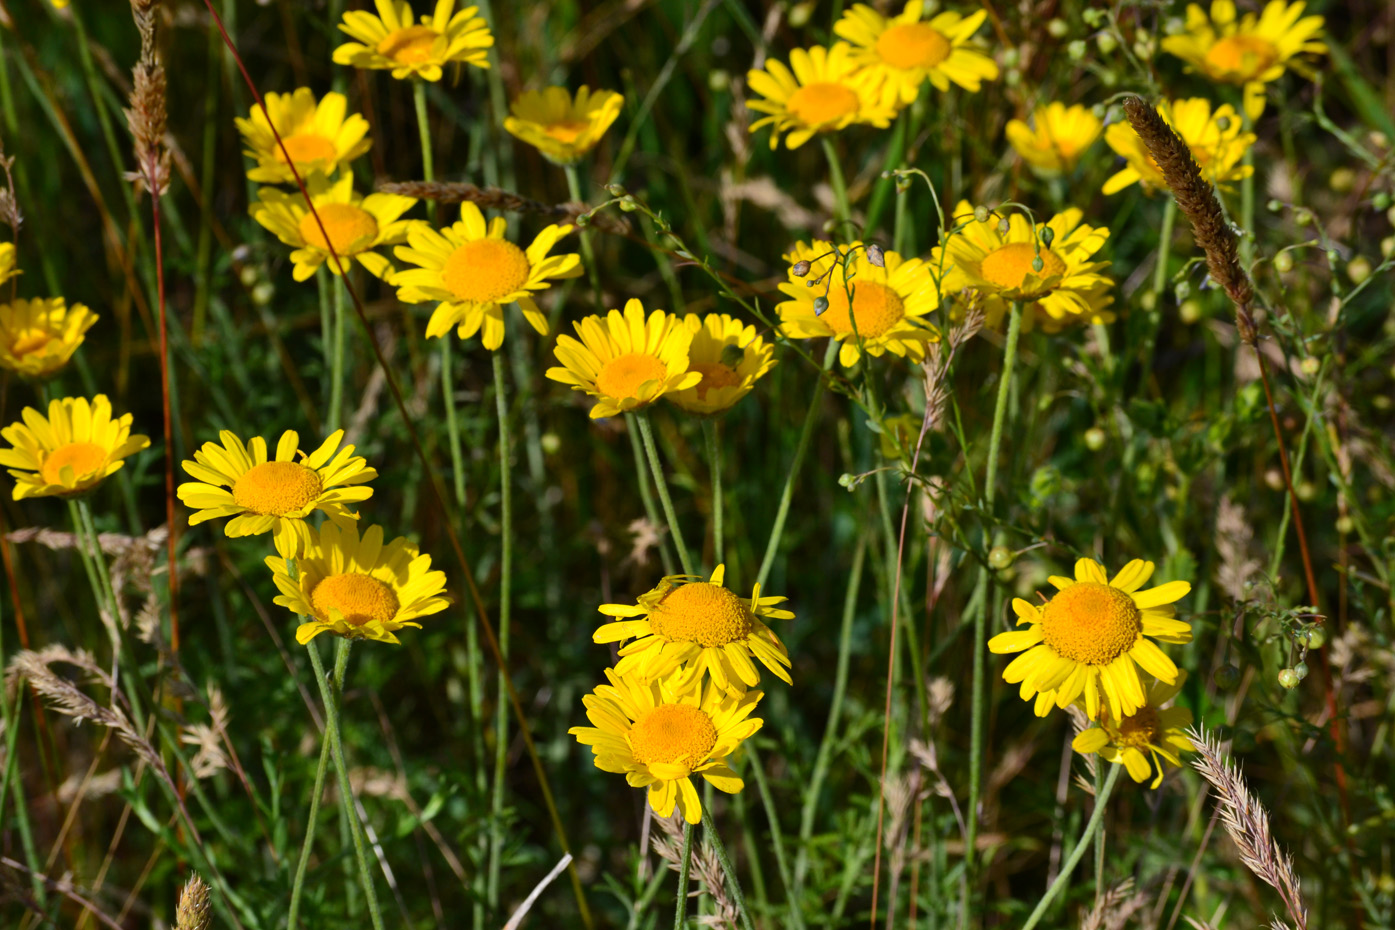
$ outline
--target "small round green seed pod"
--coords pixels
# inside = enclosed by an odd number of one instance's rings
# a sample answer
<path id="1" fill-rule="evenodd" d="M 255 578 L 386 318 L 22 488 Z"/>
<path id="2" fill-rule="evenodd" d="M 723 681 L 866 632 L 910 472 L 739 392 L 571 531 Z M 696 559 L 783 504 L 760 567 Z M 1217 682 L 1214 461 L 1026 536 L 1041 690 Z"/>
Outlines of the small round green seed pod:
<path id="1" fill-rule="evenodd" d="M 1280 686 L 1286 689 L 1291 690 L 1297 686 L 1301 680 L 1294 669 L 1290 668 L 1285 668 L 1278 673 L 1277 681 Z"/>

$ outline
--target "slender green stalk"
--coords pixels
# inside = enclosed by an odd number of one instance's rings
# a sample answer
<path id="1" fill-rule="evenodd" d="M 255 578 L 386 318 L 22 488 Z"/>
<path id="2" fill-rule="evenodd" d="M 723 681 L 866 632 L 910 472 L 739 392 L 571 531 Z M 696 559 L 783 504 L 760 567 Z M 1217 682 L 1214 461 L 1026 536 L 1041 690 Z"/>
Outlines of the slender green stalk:
<path id="1" fill-rule="evenodd" d="M 752 772 L 756 780 L 758 791 L 769 825 L 769 840 L 776 862 L 790 911 L 789 927 L 795 930 L 801 930 L 805 927 L 800 902 L 794 893 L 794 881 L 786 856 L 784 843 L 781 835 L 777 811 L 760 756 L 753 741 L 748 741 L 743 748 L 750 759 Z"/>
<path id="2" fill-rule="evenodd" d="M 1095 834 L 1094 862 L 1095 868 L 1095 909 L 1099 908 L 1105 892 L 1104 880 L 1106 835 L 1105 831 L 1101 830 Z M 1103 788 L 1104 774 L 1102 760 L 1098 759 L 1095 769 L 1095 796 L 1099 797 Z"/>
<path id="3" fill-rule="evenodd" d="M 512 481 L 511 454 L 506 390 L 505 357 L 502 351 L 492 352 L 496 408 L 499 431 L 500 499 L 501 518 L 500 597 L 498 619 L 498 641 L 502 661 L 497 683 L 499 698 L 497 703 L 493 791 L 491 802 L 490 853 L 488 865 L 487 899 L 491 907 L 497 907 L 499 902 L 500 872 L 504 838 L 503 820 L 508 742 L 508 705 L 503 667 L 509 659 L 513 541 Z"/>
<path id="4" fill-rule="evenodd" d="M 725 876 L 727 889 L 738 909 L 744 930 L 755 930 L 754 924 L 747 908 L 742 889 L 730 856 L 712 820 L 710 810 L 702 809 L 702 821 L 704 828 L 704 838 L 710 842 Z"/>
<path id="5" fill-rule="evenodd" d="M 293 882 L 287 920 L 288 930 L 295 930 L 298 926 L 297 920 L 305 877 L 316 832 L 320 804 L 324 790 L 324 782 L 330 756 L 330 744 L 328 727 L 322 737 L 322 746 L 315 777 L 305 831 L 305 835 Z M 332 682 L 333 691 L 337 698 L 342 693 L 343 681 L 347 664 L 348 650 L 337 652 Z"/>
<path id="6" fill-rule="evenodd" d="M 1101 829 L 1108 799 L 1123 767 L 1121 764 L 1110 764 L 1110 771 L 1096 797 L 1095 808 L 1080 839 L 1054 881 L 1027 920 L 1022 926 L 1021 930 L 1032 930 L 1045 914 L 1048 907 L 1065 886 L 1071 874 L 1091 844 L 1090 839 Z"/>
<path id="7" fill-rule="evenodd" d="M 818 417 L 825 386 L 823 375 L 830 369 L 839 351 L 839 342 L 830 338 L 823 363 L 823 367 L 808 406 L 793 460 L 787 473 L 775 519 L 756 581 L 758 585 L 764 586 L 779 548 L 792 499 L 793 487 L 809 445 L 814 424 Z"/>
<path id="8" fill-rule="evenodd" d="M 345 306 L 345 283 L 339 276 L 331 275 L 333 326 L 333 348 L 331 378 L 331 387 L 327 433 L 342 428 L 345 370 L 345 333 L 346 329 Z"/>
<path id="9" fill-rule="evenodd" d="M 26 864 L 31 873 L 31 887 L 37 901 L 47 905 L 47 889 L 37 877 L 41 873 L 39 856 L 34 842 L 22 780 L 17 774 L 18 754 L 15 750 L 20 728 L 19 715 L 24 693 L 34 693 L 26 688 L 15 688 L 13 705 L 7 702 L 5 693 L 0 690 L 0 710 L 3 714 L 5 747 L 3 773 L 0 777 L 0 820 L 4 820 L 6 798 L 12 796 L 15 807 L 14 819 L 19 831 Z M 0 624 L 0 656 L 5 655 L 3 643 L 3 624 Z"/>
<path id="10" fill-rule="evenodd" d="M 701 421 L 705 440 L 711 481 L 714 560 L 717 565 L 724 564 L 724 548 L 722 463 L 719 425 L 716 420 L 708 418 Z"/>
<path id="11" fill-rule="evenodd" d="M 384 926 L 375 891 L 373 879 L 369 866 L 367 846 L 354 804 L 354 797 L 343 750 L 339 721 L 339 709 L 335 694 L 328 679 L 316 644 L 313 640 L 306 645 L 320 690 L 325 711 L 325 725 L 339 781 L 339 797 L 341 808 L 349 823 L 358 869 L 374 930 L 383 930 Z M 350 640 L 337 636 L 335 665 L 336 669 L 347 662 Z"/>
<path id="12" fill-rule="evenodd" d="M 866 208 L 865 231 L 871 236 L 875 231 L 882 212 L 897 183 L 894 177 L 886 176 L 891 170 L 902 166 L 911 118 L 911 108 L 904 109 L 897 119 L 887 149 L 887 153 L 883 163 L 883 175 L 874 186 Z M 893 236 L 893 242 L 898 241 Z"/>
<path id="13" fill-rule="evenodd" d="M 426 98 L 426 82 L 420 79 L 412 79 L 415 112 L 420 142 L 423 179 L 429 183 L 435 181 L 434 166 Z M 439 206 L 434 201 L 429 208 L 433 222 L 439 222 Z"/>
<path id="14" fill-rule="evenodd" d="M 684 930 L 687 919 L 687 913 L 693 832 L 692 824 L 688 823 L 685 818 L 683 829 L 683 840 L 675 904 L 675 915 L 674 926 L 675 930 Z"/>
<path id="15" fill-rule="evenodd" d="M 1250 146 L 1243 155 L 1243 165 L 1252 170 L 1241 180 L 1241 225 L 1243 232 L 1239 242 L 1239 259 L 1243 268 L 1248 272 L 1253 255 L 1254 244 L 1255 184 L 1254 159 L 1254 147 Z M 1252 128 L 1252 120 L 1244 107 L 1243 94 L 1239 109 L 1242 116 L 1242 131 L 1248 133 Z"/>
<path id="16" fill-rule="evenodd" d="M 441 338 L 440 358 L 441 374 L 441 387 L 446 413 L 447 432 L 452 464 L 453 489 L 458 507 L 463 510 L 466 500 L 466 488 L 465 473 L 453 382 L 453 361 L 452 336 L 449 332 Z"/>
<path id="17" fill-rule="evenodd" d="M 1161 326 L 1163 299 L 1163 293 L 1169 277 L 1167 273 L 1176 215 L 1176 201 L 1169 196 L 1164 203 L 1159 243 L 1159 250 L 1152 283 L 1152 308 L 1148 312 L 1145 324 L 1147 328 L 1140 359 L 1144 367 L 1144 378 L 1146 383 L 1151 364 L 1155 342 Z"/>
<path id="18" fill-rule="evenodd" d="M 595 260 L 594 247 L 589 229 L 583 229 L 578 232 L 583 262 L 585 264 L 593 295 L 593 300 L 598 312 L 604 313 L 603 300 L 598 267 Z M 579 173 L 573 164 L 564 166 L 570 199 L 578 203 L 585 203 L 581 189 Z"/>
<path id="19" fill-rule="evenodd" d="M 685 543 L 672 501 L 654 440 L 652 427 L 647 410 L 642 409 L 633 413 L 633 419 L 639 424 L 639 431 L 672 538 L 685 574 L 695 575 L 697 566 L 693 563 L 688 549 Z"/>
<path id="20" fill-rule="evenodd" d="M 841 164 L 829 135 L 823 134 L 820 139 L 829 167 L 829 178 L 835 201 L 835 210 L 834 219 L 839 224 L 834 233 L 835 240 L 841 240 L 848 232 L 842 226 L 851 217 L 846 184 Z"/>
<path id="21" fill-rule="evenodd" d="M 642 502 L 647 520 L 657 528 L 660 524 L 658 510 L 650 487 L 649 472 L 638 431 L 632 421 L 627 421 L 628 425 L 627 433 L 630 439 L 635 466 L 635 472 Z M 673 575 L 675 567 L 668 546 L 660 542 L 658 549 L 666 575 Z"/>

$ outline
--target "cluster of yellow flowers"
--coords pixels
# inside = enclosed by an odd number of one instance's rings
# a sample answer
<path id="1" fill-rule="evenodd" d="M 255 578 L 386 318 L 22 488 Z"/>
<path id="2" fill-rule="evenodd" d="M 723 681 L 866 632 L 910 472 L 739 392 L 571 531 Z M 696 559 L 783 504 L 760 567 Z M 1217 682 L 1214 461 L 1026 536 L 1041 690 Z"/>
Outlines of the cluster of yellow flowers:
<path id="1" fill-rule="evenodd" d="M 592 726 L 569 729 L 579 742 L 592 747 L 598 769 L 624 775 L 630 786 L 647 788 L 650 805 L 659 816 L 670 817 L 676 805 L 690 824 L 702 819 L 701 803 L 691 776 L 700 775 L 716 789 L 732 794 L 742 790 L 743 780 L 728 766 L 728 759 L 764 722 L 752 714 L 763 695 L 756 661 L 786 684 L 791 684 L 788 650 L 762 618 L 790 620 L 795 614 L 778 606 L 787 598 L 762 595 L 758 584 L 747 599 L 724 586 L 725 566 L 718 566 L 707 581 L 688 575 L 667 576 L 633 604 L 605 604 L 599 612 L 615 619 L 602 625 L 592 636 L 596 643 L 621 643 L 617 666 L 604 670 L 607 682 L 582 699 Z"/>

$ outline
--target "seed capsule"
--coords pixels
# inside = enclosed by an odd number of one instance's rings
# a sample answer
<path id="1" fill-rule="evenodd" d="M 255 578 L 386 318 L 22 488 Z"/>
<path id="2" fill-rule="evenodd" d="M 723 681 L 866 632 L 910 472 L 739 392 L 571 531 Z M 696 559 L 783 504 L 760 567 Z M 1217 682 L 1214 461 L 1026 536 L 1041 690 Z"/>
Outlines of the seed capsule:
<path id="1" fill-rule="evenodd" d="M 793 265 L 790 272 L 797 277 L 804 277 L 811 271 L 811 263 L 806 260 L 801 260 Z"/>
<path id="2" fill-rule="evenodd" d="M 884 252 L 881 246 L 876 244 L 871 244 L 866 247 L 866 254 L 869 261 L 874 267 L 885 268 L 885 261 Z"/>

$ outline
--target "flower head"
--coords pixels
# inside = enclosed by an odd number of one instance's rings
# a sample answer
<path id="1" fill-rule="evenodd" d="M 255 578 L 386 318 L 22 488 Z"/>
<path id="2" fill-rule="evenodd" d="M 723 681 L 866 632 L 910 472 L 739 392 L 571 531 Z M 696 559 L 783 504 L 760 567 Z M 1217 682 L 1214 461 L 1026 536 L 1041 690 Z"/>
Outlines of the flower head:
<path id="1" fill-rule="evenodd" d="M 105 395 L 98 395 L 90 401 L 79 396 L 50 400 L 47 417 L 34 408 L 26 407 L 21 414 L 22 421 L 0 430 L 0 434 L 13 448 L 0 449 L 0 462 L 16 480 L 13 496 L 15 500 L 44 496 L 76 497 L 92 489 L 108 476 L 123 467 L 125 458 L 150 446 L 148 437 L 130 432 L 132 417 L 129 413 L 113 420 L 111 404 Z"/>
<path id="2" fill-rule="evenodd" d="M 694 334 L 675 316 L 656 309 L 646 317 L 639 299 L 629 299 L 623 311 L 612 309 L 605 318 L 593 314 L 573 324 L 579 339 L 560 334 L 553 352 L 562 366 L 548 369 L 545 376 L 598 398 L 590 413 L 591 418 L 607 417 L 649 405 L 668 393 L 695 387 L 703 380 L 702 372 L 689 370 L 689 353 Z"/>
<path id="3" fill-rule="evenodd" d="M 1323 16 L 1302 16 L 1306 3 L 1288 3 L 1283 0 L 1270 0 L 1259 15 L 1248 13 L 1238 19 L 1234 0 L 1213 0 L 1209 15 L 1197 4 L 1188 4 L 1185 32 L 1162 39 L 1162 49 L 1182 59 L 1213 81 L 1244 85 L 1244 109 L 1251 119 L 1257 119 L 1264 110 L 1264 85 L 1279 79 L 1288 67 L 1305 74 L 1311 73 L 1299 55 L 1326 53 L 1327 47 L 1319 38 L 1324 24 Z"/>
<path id="4" fill-rule="evenodd" d="M 1228 103 L 1213 110 L 1210 102 L 1202 97 L 1161 103 L 1157 110 L 1188 146 L 1203 176 L 1215 187 L 1250 176 L 1254 170 L 1252 165 L 1240 164 L 1245 154 L 1256 141 L 1256 134 L 1242 131 L 1241 119 Z M 1106 141 L 1113 150 L 1127 160 L 1127 165 L 1108 180 L 1103 187 L 1104 194 L 1113 194 L 1139 181 L 1147 191 L 1167 188 L 1161 171 L 1137 132 L 1126 122 L 1112 124 L 1105 132 Z"/>
<path id="5" fill-rule="evenodd" d="M 761 597 L 758 584 L 749 599 L 742 598 L 724 586 L 724 566 L 717 566 L 708 582 L 692 575 L 665 576 L 654 589 L 639 597 L 636 605 L 602 604 L 600 613 L 620 619 L 603 625 L 592 635 L 595 643 L 633 641 L 620 648 L 616 673 L 643 681 L 672 676 L 672 685 L 680 690 L 708 675 L 718 688 L 734 694 L 759 684 L 759 671 L 751 660 L 756 659 L 784 683 L 791 684 L 788 652 L 774 632 L 759 618 L 792 619 L 795 614 L 778 606 L 786 597 Z"/>
<path id="6" fill-rule="evenodd" d="M 424 222 L 413 223 L 406 233 L 408 246 L 395 248 L 397 258 L 420 267 L 403 270 L 393 279 L 400 300 L 410 303 L 439 301 L 427 325 L 427 337 L 444 337 L 454 325 L 461 339 L 468 339 L 483 328 L 482 342 L 487 350 L 494 351 L 503 343 L 505 328 L 502 306 L 516 302 L 529 324 L 541 335 L 548 334 L 547 318 L 534 301 L 533 294 L 550 288 L 552 280 L 571 278 L 584 273 L 576 253 L 548 255 L 554 244 L 573 229 L 570 225 L 551 225 L 540 232 L 525 250 L 506 239 L 507 221 L 498 216 L 487 224 L 479 207 L 468 201 L 461 204 L 461 220 L 439 231 Z"/>
<path id="7" fill-rule="evenodd" d="M 14 244 L 8 243 L 0 243 L 0 284 L 21 273 L 16 266 L 16 250 Z"/>
<path id="8" fill-rule="evenodd" d="M 877 358 L 888 352 L 917 361 L 925 357 L 926 344 L 939 340 L 938 332 L 925 318 L 940 306 L 940 291 L 926 264 L 917 258 L 904 259 L 895 251 L 885 251 L 881 268 L 856 253 L 862 244 L 855 242 L 840 248 L 854 253 L 846 271 L 831 242 L 815 240 L 808 244 L 799 241 L 783 258 L 791 267 L 808 261 L 810 270 L 802 279 L 791 272 L 787 281 L 778 286 L 787 299 L 776 306 L 786 333 L 793 338 L 829 337 L 842 342 L 839 358 L 844 367 L 858 363 L 863 350 Z M 828 306 L 820 311 L 815 302 L 825 296 Z"/>
<path id="9" fill-rule="evenodd" d="M 434 82 L 439 80 L 447 63 L 460 62 L 486 69 L 490 66 L 486 50 L 494 45 L 494 38 L 475 5 L 454 12 L 455 0 L 437 0 L 434 12 L 415 21 L 411 4 L 405 0 L 375 0 L 377 15 L 364 11 L 347 11 L 339 28 L 355 40 L 336 47 L 332 57 L 335 63 L 365 69 L 391 70 L 395 79 L 416 78 Z"/>
<path id="10" fill-rule="evenodd" d="M 560 165 L 573 164 L 594 147 L 619 115 L 624 102 L 623 94 L 604 90 L 592 91 L 584 84 L 578 89 L 574 98 L 564 87 L 550 86 L 541 91 L 526 91 L 510 105 L 511 115 L 504 120 L 504 128 L 515 137 L 539 150 L 546 158 Z"/>
<path id="11" fill-rule="evenodd" d="M 999 217 L 991 216 L 981 222 L 973 217 L 973 208 L 962 200 L 954 210 L 954 223 L 964 225 L 937 248 L 930 266 L 946 265 L 942 288 L 948 294 L 972 287 L 982 296 L 987 325 L 998 326 L 1010 301 L 1024 301 L 1031 305 L 1028 319 L 1053 332 L 1076 322 L 1108 322 L 1114 317 L 1105 310 L 1114 300 L 1108 293 L 1113 282 L 1101 272 L 1109 263 L 1089 261 L 1108 238 L 1109 229 L 1081 224 L 1082 211 L 1073 207 L 1045 222 L 1034 225 L 1016 211 L 1008 219 L 1007 232 L 1001 230 Z"/>
<path id="12" fill-rule="evenodd" d="M 1009 121 L 1006 128 L 1007 139 L 1019 156 L 1036 170 L 1047 175 L 1067 174 L 1073 171 L 1082 156 L 1098 139 L 1103 129 L 1102 121 L 1088 108 L 1079 104 L 1068 107 L 1058 102 L 1054 102 L 1035 110 L 1032 116 L 1033 126 L 1016 119 Z"/>
<path id="13" fill-rule="evenodd" d="M 1179 669 L 1152 641 L 1181 644 L 1191 640 L 1191 625 L 1176 619 L 1174 603 L 1190 591 L 1190 583 L 1176 580 L 1144 591 L 1139 590 L 1153 574 L 1154 563 L 1134 559 L 1108 581 L 1103 567 L 1089 558 L 1076 561 L 1074 578 L 1051 576 L 1049 581 L 1059 592 L 1040 608 L 1020 598 L 1011 603 L 1019 625 L 1029 629 L 1000 633 L 988 642 L 989 651 L 1000 654 L 1023 652 L 1006 667 L 1002 676 L 1008 683 L 1020 683 L 1024 701 L 1036 694 L 1035 713 L 1044 717 L 1053 704 L 1063 708 L 1083 695 L 1087 716 L 1099 720 L 1102 709 L 1117 720 L 1134 713 L 1147 702 L 1137 666 L 1165 682 L 1175 683 Z"/>
<path id="14" fill-rule="evenodd" d="M 755 383 L 775 365 L 773 346 L 756 333 L 755 327 L 725 314 L 708 314 L 705 318 L 689 313 L 683 321 L 693 338 L 689 351 L 688 369 L 701 373 L 702 378 L 695 386 L 666 395 L 669 401 L 690 413 L 711 415 L 724 413 L 750 392 Z"/>
<path id="15" fill-rule="evenodd" d="M 725 759 L 762 726 L 763 720 L 750 716 L 763 694 L 755 690 L 733 696 L 710 682 L 704 687 L 676 688 L 671 680 L 662 679 L 645 682 L 606 669 L 607 685 L 600 685 L 582 699 L 593 727 L 572 727 L 568 732 L 584 745 L 592 746 L 597 769 L 624 775 L 631 786 L 648 788 L 649 803 L 658 816 L 668 817 L 677 805 L 689 824 L 701 821 L 701 803 L 690 776 L 699 775 L 718 790 L 735 795 L 745 784 L 727 764 Z"/>
<path id="16" fill-rule="evenodd" d="M 786 147 L 793 150 L 807 142 L 815 133 L 839 131 L 856 122 L 886 128 L 895 114 L 894 88 L 879 86 L 874 78 L 853 59 L 851 46 L 840 41 L 829 48 L 796 49 L 791 54 L 789 68 L 774 58 L 767 60 L 764 70 L 748 71 L 749 88 L 764 99 L 747 101 L 748 108 L 767 114 L 750 125 L 751 133 L 767 125 L 771 126 L 770 148 L 776 149 L 781 132 L 787 132 Z"/>
<path id="17" fill-rule="evenodd" d="M 299 190 L 288 193 L 275 188 L 261 188 L 258 193 L 259 202 L 251 206 L 249 212 L 253 219 L 270 231 L 284 244 L 292 247 L 293 277 L 298 281 L 306 281 L 324 263 L 334 275 L 340 275 L 339 265 L 329 257 L 331 247 L 347 268 L 351 257 L 376 277 L 387 278 L 393 271 L 388 259 L 373 249 L 404 241 L 410 221 L 400 217 L 415 205 L 416 199 L 395 194 L 377 193 L 361 196 L 354 191 L 352 174 L 346 173 L 335 182 L 319 174 L 312 176 L 307 186 L 316 212 L 311 212 Z"/>
<path id="18" fill-rule="evenodd" d="M 1104 710 L 1099 717 L 1098 726 L 1081 731 L 1071 744 L 1078 753 L 1096 753 L 1113 764 L 1124 764 L 1134 781 L 1141 784 L 1155 774 L 1149 788 L 1159 788 L 1164 775 L 1163 761 L 1180 768 L 1179 751 L 1193 751 L 1193 744 L 1185 734 L 1193 719 L 1191 712 L 1184 707 L 1163 707 L 1176 696 L 1186 680 L 1186 671 L 1179 669 L 1175 683 L 1155 681 L 1149 686 L 1144 704 L 1131 714 L 1116 718 Z"/>
<path id="19" fill-rule="evenodd" d="M 235 123 L 247 147 L 243 153 L 258 163 L 246 173 L 249 180 L 261 183 L 293 183 L 296 171 L 304 179 L 316 172 L 331 175 L 367 151 L 372 143 L 366 136 L 370 126 L 359 113 L 346 117 L 347 101 L 343 94 L 327 93 L 317 104 L 314 93 L 306 86 L 289 95 L 270 92 L 265 95 L 265 110 L 254 103 L 248 118 L 236 118 Z M 276 142 L 277 133 L 285 147 Z"/>
<path id="20" fill-rule="evenodd" d="M 921 0 L 909 0 L 899 15 L 888 18 L 866 4 L 854 4 L 834 26 L 834 33 L 853 44 L 852 59 L 874 78 L 892 91 L 900 105 L 908 105 L 915 100 L 923 83 L 928 79 L 939 91 L 948 91 L 951 82 L 976 93 L 984 80 L 995 80 L 999 73 L 997 63 L 973 44 L 972 37 L 986 18 L 986 12 L 981 10 L 966 17 L 954 12 L 942 12 L 922 22 L 925 5 Z"/>
<path id="21" fill-rule="evenodd" d="M 448 607 L 444 572 L 431 570 L 431 559 L 403 536 L 385 544 L 383 527 L 371 524 L 361 536 L 356 525 L 326 522 L 318 532 L 309 528 L 305 550 L 294 561 L 296 572 L 293 578 L 285 558 L 271 555 L 265 561 L 281 594 L 274 602 L 307 619 L 296 631 L 297 642 L 304 644 L 325 631 L 348 638 L 398 644 L 395 632 L 405 627 L 421 628 L 416 618 L 440 612 Z"/>
<path id="22" fill-rule="evenodd" d="M 276 444 L 274 458 L 269 458 L 266 440 L 255 436 L 246 445 L 231 431 L 220 432 L 221 444 L 208 442 L 194 454 L 194 461 L 183 461 L 182 468 L 197 481 L 181 484 L 176 491 L 181 501 L 195 512 L 188 517 L 191 526 L 216 518 L 232 517 L 224 529 L 229 538 L 273 532 L 277 552 L 284 557 L 296 557 L 314 541 L 306 520 L 316 509 L 324 512 L 331 520 L 344 526 L 359 518 L 345 506 L 368 499 L 374 490 L 366 484 L 378 475 L 350 445 L 339 448 L 345 432 L 338 429 L 308 456 L 299 449 L 299 434 L 288 429 Z"/>
<path id="23" fill-rule="evenodd" d="M 0 304 L 0 365 L 25 377 L 40 378 L 52 375 L 67 364 L 78 347 L 83 343 L 86 332 L 99 318 L 83 304 L 67 305 L 62 297 L 48 299 L 18 300 L 10 304 Z"/>

